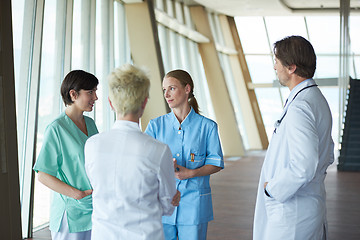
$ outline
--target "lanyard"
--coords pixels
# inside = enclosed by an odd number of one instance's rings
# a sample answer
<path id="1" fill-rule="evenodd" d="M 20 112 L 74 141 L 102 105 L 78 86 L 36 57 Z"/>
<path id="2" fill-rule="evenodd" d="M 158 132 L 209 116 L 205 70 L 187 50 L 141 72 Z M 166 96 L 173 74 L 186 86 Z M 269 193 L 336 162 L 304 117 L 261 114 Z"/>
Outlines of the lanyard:
<path id="1" fill-rule="evenodd" d="M 276 130 L 279 126 L 286 115 L 287 113 L 287 108 L 286 110 L 282 117 L 280 118 L 282 119 L 280 119 L 275 122 L 275 126 L 274 133 L 276 133 Z M 308 88 L 318 86 L 317 84 L 312 84 L 314 85 L 310 85 L 303 88 L 295 94 L 295 95 L 292 100 L 289 104 L 296 98 L 299 93 Z"/>

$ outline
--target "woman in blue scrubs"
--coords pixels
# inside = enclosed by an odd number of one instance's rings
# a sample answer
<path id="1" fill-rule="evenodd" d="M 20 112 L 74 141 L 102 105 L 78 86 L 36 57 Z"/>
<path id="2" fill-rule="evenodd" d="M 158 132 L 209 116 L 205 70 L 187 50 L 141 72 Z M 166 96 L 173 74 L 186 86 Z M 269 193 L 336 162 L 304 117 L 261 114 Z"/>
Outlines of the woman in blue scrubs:
<path id="1" fill-rule="evenodd" d="M 177 189 L 181 192 L 181 198 L 180 203 L 171 216 L 164 216 L 162 221 L 166 240 L 206 240 L 207 226 L 209 221 L 213 220 L 213 214 L 210 185 L 209 183 L 210 175 L 219 171 L 224 167 L 223 157 L 218 132 L 217 124 L 213 121 L 203 116 L 199 115 L 198 105 L 193 92 L 194 85 L 191 77 L 186 71 L 180 70 L 176 70 L 168 72 L 163 80 L 162 85 L 165 99 L 172 111 L 165 115 L 159 117 L 150 121 L 145 132 L 149 135 L 162 142 L 168 144 L 173 155 Z"/>
<path id="2" fill-rule="evenodd" d="M 95 102 L 98 99 L 96 93 L 98 83 L 98 79 L 93 75 L 81 70 L 70 71 L 63 81 L 61 87 L 61 95 L 66 107 L 65 111 L 51 123 L 47 127 L 45 133 L 42 147 L 33 169 L 38 173 L 38 180 L 45 185 L 54 191 L 51 205 L 50 216 L 50 227 L 52 239 L 61 240 L 90 240 L 91 234 L 92 195 L 92 188 L 86 174 L 84 164 L 84 146 L 87 139 L 98 132 L 97 128 L 93 119 L 83 115 L 83 112 L 91 112 Z"/>

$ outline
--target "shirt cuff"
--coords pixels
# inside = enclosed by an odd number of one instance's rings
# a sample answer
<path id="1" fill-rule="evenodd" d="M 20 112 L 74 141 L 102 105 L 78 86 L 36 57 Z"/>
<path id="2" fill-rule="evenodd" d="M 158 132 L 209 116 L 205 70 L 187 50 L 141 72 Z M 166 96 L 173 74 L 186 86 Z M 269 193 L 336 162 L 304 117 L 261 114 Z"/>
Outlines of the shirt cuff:
<path id="1" fill-rule="evenodd" d="M 206 158 L 205 161 L 205 165 L 213 165 L 219 167 L 221 167 L 223 170 L 224 166 L 224 162 L 223 159 L 219 158 Z"/>
<path id="2" fill-rule="evenodd" d="M 267 196 L 271 198 L 273 198 L 273 197 L 267 188 L 267 185 L 264 190 L 266 196 Z"/>

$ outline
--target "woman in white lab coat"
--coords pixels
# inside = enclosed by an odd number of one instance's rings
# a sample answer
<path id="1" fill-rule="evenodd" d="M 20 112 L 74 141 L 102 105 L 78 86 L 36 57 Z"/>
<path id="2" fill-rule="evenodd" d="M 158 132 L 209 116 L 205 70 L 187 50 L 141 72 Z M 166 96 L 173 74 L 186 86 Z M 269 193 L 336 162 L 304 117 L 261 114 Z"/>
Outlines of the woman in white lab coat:
<path id="1" fill-rule="evenodd" d="M 171 215 L 180 198 L 180 193 L 176 190 L 174 168 L 171 152 L 168 146 L 141 132 L 139 125 L 139 120 L 143 113 L 149 96 L 150 80 L 143 71 L 132 65 L 128 64 L 114 70 L 109 76 L 109 102 L 116 114 L 116 120 L 111 130 L 95 135 L 86 142 L 85 149 L 85 168 L 93 189 L 92 240 L 117 240 L 121 239 L 132 240 L 163 240 L 164 236 L 161 221 L 162 215 Z"/>

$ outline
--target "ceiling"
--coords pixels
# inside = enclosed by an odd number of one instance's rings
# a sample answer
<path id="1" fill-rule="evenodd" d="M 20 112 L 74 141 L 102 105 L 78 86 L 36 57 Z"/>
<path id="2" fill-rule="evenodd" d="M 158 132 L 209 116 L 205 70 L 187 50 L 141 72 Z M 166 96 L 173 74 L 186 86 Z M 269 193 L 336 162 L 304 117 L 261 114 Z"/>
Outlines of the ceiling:
<path id="1" fill-rule="evenodd" d="M 288 15 L 300 15 L 339 14 L 340 10 L 340 0 L 192 0 L 214 11 L 231 16 L 270 16 L 277 15 L 275 16 Z M 350 0 L 351 13 L 360 13 L 360 0 Z"/>

